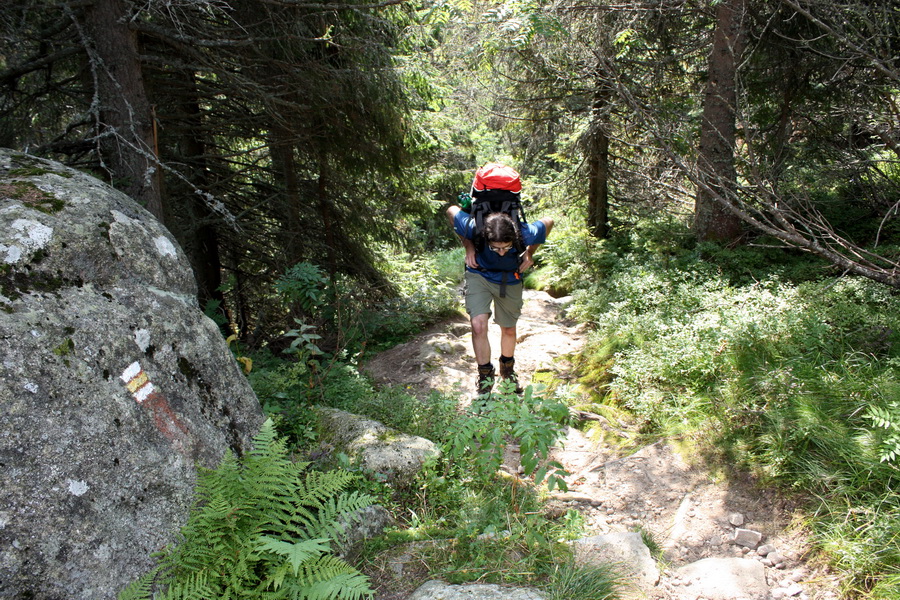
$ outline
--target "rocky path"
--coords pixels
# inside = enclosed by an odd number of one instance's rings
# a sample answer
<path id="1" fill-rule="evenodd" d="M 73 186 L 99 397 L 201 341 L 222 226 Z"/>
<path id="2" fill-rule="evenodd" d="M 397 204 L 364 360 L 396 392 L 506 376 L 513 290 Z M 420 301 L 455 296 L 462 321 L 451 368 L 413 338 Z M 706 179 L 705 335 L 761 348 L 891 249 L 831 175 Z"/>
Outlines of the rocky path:
<path id="1" fill-rule="evenodd" d="M 650 534 L 661 552 L 653 562 L 642 543 L 634 555 L 635 591 L 639 596 L 661 600 L 779 600 L 786 597 L 802 600 L 829 600 L 837 598 L 835 582 L 824 572 L 806 563 L 807 544 L 801 528 L 794 526 L 791 508 L 772 494 L 760 490 L 749 480 L 726 479 L 699 466 L 687 464 L 670 443 L 661 440 L 627 456 L 619 456 L 615 450 L 587 438 L 577 429 L 569 428 L 567 438 L 555 455 L 569 471 L 569 491 L 552 495 L 550 510 L 575 508 L 583 514 L 591 535 L 577 545 L 585 555 L 603 557 L 603 548 L 615 548 L 614 555 L 619 559 L 633 551 L 616 545 L 629 538 L 627 532 L 643 531 Z M 461 316 L 371 359 L 365 369 L 382 383 L 407 386 L 415 395 L 424 398 L 432 391 L 472 393 L 476 380 L 468 321 Z M 584 328 L 562 318 L 564 303 L 541 292 L 526 291 L 526 302 L 518 328 L 517 369 L 526 385 L 536 372 L 552 371 L 557 378 L 569 378 L 566 356 L 581 349 L 585 338 Z M 491 337 L 495 363 L 499 347 L 499 330 L 492 322 Z"/>

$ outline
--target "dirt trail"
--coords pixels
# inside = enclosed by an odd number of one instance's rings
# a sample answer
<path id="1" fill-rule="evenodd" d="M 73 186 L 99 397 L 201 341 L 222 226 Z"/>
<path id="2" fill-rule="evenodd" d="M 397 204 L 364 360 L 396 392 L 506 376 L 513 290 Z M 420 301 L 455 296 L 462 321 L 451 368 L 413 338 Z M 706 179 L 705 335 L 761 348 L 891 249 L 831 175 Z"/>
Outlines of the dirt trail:
<path id="1" fill-rule="evenodd" d="M 397 346 L 376 356 L 366 364 L 365 369 L 381 383 L 410 386 L 418 397 L 426 397 L 430 391 L 471 393 L 475 390 L 476 372 L 468 318 L 461 315 L 431 329 L 408 342 Z M 559 358 L 577 351 L 584 343 L 584 328 L 561 319 L 561 302 L 544 293 L 526 290 L 522 316 L 517 327 L 516 371 L 523 376 L 522 384 L 527 385 L 533 373 L 547 369 L 559 372 L 566 367 L 553 363 Z M 493 363 L 497 365 L 500 343 L 499 328 L 492 322 L 489 332 Z"/>
<path id="2" fill-rule="evenodd" d="M 680 600 L 691 597 L 689 581 L 679 580 L 678 568 L 706 557 L 741 557 L 756 558 L 764 562 L 771 598 L 836 599 L 834 580 L 804 562 L 808 544 L 799 528 L 791 527 L 793 509 L 772 494 L 759 489 L 749 480 L 726 479 L 709 472 L 701 466 L 688 465 L 669 443 L 659 441 L 629 456 L 620 456 L 611 448 L 586 437 L 577 429 L 569 428 L 566 440 L 555 454 L 570 474 L 568 492 L 554 494 L 549 510 L 578 509 L 584 516 L 591 536 L 640 529 L 651 534 L 663 551 L 660 582 L 649 596 L 659 600 Z M 437 326 L 406 343 L 373 357 L 364 368 L 380 383 L 407 386 L 417 397 L 424 398 L 432 391 L 461 392 L 470 398 L 475 385 L 475 364 L 467 318 L 460 316 Z M 518 327 L 519 341 L 516 352 L 516 369 L 525 386 L 536 372 L 551 370 L 556 378 L 570 378 L 566 356 L 578 351 L 585 342 L 585 328 L 563 318 L 563 303 L 544 293 L 526 290 L 523 314 Z M 781 560 L 775 565 L 757 552 L 731 543 L 737 524 L 762 534 L 762 544 L 772 546 Z M 490 333 L 494 363 L 499 353 L 499 329 L 492 321 Z"/>

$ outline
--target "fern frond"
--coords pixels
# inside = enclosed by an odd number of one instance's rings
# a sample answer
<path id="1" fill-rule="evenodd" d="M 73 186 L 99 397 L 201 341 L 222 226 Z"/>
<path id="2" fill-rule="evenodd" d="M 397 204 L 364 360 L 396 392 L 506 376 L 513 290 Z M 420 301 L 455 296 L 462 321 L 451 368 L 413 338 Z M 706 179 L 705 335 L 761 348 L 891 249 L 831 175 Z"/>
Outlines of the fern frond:
<path id="1" fill-rule="evenodd" d="M 157 567 L 137 580 L 128 585 L 119 593 L 118 600 L 150 600 L 154 584 L 159 568 Z"/>
<path id="2" fill-rule="evenodd" d="M 307 472 L 304 481 L 304 489 L 305 493 L 303 497 L 303 502 L 319 502 L 347 488 L 357 476 L 354 474 L 344 470 L 336 470 L 327 472 L 317 471 L 311 471 Z"/>
<path id="3" fill-rule="evenodd" d="M 342 560 L 332 555 L 324 555 L 315 560 L 304 564 L 297 577 L 285 582 L 285 588 L 290 598 L 300 598 L 307 600 L 332 598 L 339 599 L 356 599 L 365 596 L 371 596 L 373 592 L 369 586 L 367 577 Z"/>
<path id="4" fill-rule="evenodd" d="M 329 581 L 315 584 L 307 588 L 305 598 L 312 600 L 328 600 L 332 599 L 349 600 L 357 600 L 364 597 L 374 597 L 374 592 L 369 585 L 368 579 L 360 573 L 354 574 L 341 574 Z"/>
<path id="5" fill-rule="evenodd" d="M 271 552 L 285 558 L 290 563 L 294 577 L 298 574 L 301 564 L 318 557 L 325 553 L 330 552 L 329 540 L 325 538 L 306 540 L 294 543 L 280 540 L 267 536 L 259 536 L 257 546 L 258 550 Z"/>
<path id="6" fill-rule="evenodd" d="M 171 583 L 163 594 L 156 596 L 157 600 L 205 600 L 209 598 L 221 598 L 221 589 L 216 586 L 210 586 L 207 575 L 203 573 L 194 573 L 180 581 Z"/>
<path id="7" fill-rule="evenodd" d="M 315 526 L 309 530 L 320 532 L 316 535 L 328 536 L 335 540 L 344 533 L 348 517 L 371 504 L 373 500 L 371 496 L 354 491 L 351 493 L 329 498 L 324 504 L 317 517 Z"/>
<path id="8" fill-rule="evenodd" d="M 254 436 L 252 447 L 247 456 L 249 457 L 270 454 L 273 449 L 283 448 L 283 453 L 286 454 L 286 443 L 283 439 L 279 442 L 277 438 L 277 433 L 274 421 L 269 417 L 263 424 L 256 436 Z"/>

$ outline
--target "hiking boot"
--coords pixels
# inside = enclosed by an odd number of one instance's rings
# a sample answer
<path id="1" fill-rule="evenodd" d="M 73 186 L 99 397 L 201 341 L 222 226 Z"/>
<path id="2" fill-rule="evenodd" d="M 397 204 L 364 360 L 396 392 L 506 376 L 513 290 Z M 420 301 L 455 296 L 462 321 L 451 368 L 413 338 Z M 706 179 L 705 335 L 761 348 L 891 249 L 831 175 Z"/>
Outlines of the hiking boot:
<path id="1" fill-rule="evenodd" d="M 478 370 L 478 379 L 476 389 L 476 395 L 481 396 L 481 395 L 490 394 L 494 383 L 495 375 L 495 371 L 493 365 L 489 363 L 486 365 L 479 365 Z"/>
<path id="2" fill-rule="evenodd" d="M 524 391 L 519 384 L 517 375 L 514 370 L 515 360 L 513 357 L 506 360 L 501 356 L 500 363 L 500 377 L 501 381 L 511 381 L 515 387 L 514 391 L 516 394 L 520 394 Z"/>

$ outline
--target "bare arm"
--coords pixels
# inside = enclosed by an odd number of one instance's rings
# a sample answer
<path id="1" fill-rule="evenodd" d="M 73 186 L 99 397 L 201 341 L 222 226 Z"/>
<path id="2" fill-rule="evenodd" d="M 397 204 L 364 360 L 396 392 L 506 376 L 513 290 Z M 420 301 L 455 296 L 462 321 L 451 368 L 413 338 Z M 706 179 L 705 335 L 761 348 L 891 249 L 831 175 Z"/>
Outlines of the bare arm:
<path id="1" fill-rule="evenodd" d="M 475 247 L 473 241 L 465 238 L 457 234 L 465 250 L 465 264 L 469 267 L 475 269 L 479 268 L 476 257 Z M 447 216 L 451 227 L 453 226 L 455 217 L 461 209 L 459 206 L 451 205 L 447 210 Z"/>
<path id="2" fill-rule="evenodd" d="M 534 265 L 533 256 L 534 252 L 538 249 L 541 244 L 532 244 L 527 247 L 522 256 L 522 260 L 520 261 L 519 272 L 523 272 Z M 539 220 L 544 223 L 546 232 L 545 237 L 549 236 L 551 230 L 554 224 L 553 218 L 544 217 Z"/>

